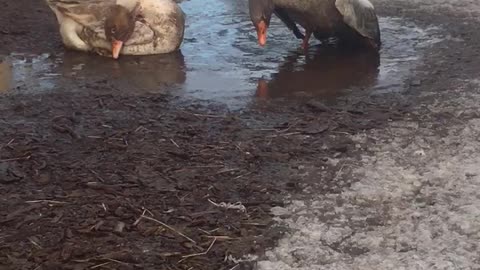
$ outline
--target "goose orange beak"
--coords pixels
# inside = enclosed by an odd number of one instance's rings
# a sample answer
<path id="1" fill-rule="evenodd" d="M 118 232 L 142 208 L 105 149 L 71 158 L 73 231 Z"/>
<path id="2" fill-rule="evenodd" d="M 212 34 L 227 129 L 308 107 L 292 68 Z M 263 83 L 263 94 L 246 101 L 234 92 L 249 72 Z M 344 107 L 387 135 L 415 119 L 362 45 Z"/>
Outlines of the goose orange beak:
<path id="1" fill-rule="evenodd" d="M 112 42 L 112 56 L 114 59 L 118 59 L 121 50 L 123 46 L 123 42 L 122 41 L 114 40 Z"/>
<path id="2" fill-rule="evenodd" d="M 267 28 L 268 28 L 265 22 L 263 20 L 259 22 L 256 27 L 257 32 L 258 40 L 259 45 L 263 47 L 264 46 L 266 45 L 267 37 Z"/>

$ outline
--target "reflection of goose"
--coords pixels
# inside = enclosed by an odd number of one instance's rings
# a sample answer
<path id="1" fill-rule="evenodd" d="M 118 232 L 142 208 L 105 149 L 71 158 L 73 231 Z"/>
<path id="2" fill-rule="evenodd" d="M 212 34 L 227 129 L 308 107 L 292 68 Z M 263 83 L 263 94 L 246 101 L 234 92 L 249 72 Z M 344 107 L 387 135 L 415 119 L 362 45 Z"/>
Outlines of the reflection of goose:
<path id="1" fill-rule="evenodd" d="M 10 89 L 12 80 L 12 71 L 10 62 L 5 58 L 1 56 L 0 57 L 0 93 L 8 91 Z"/>
<path id="2" fill-rule="evenodd" d="M 82 77 L 89 81 L 104 81 L 116 90 L 126 91 L 130 94 L 146 92 L 160 92 L 165 91 L 165 86 L 180 84 L 184 83 L 186 79 L 185 64 L 183 55 L 180 51 L 168 54 L 138 57 L 134 56 L 123 57 L 120 61 L 110 62 L 88 54 L 83 54 L 72 51 L 66 51 L 63 57 L 63 62 L 60 66 L 60 71 L 64 77 Z"/>
<path id="3" fill-rule="evenodd" d="M 271 97 L 288 96 L 296 93 L 303 92 L 310 95 L 333 96 L 340 94 L 341 91 L 352 87 L 367 87 L 375 84 L 379 70 L 379 54 L 374 50 L 343 50 L 333 47 L 325 47 L 321 46 L 318 50 L 311 54 L 305 56 L 305 63 L 298 63 L 299 54 L 289 56 L 286 61 L 279 69 L 278 73 L 273 73 L 270 82 L 260 79 L 258 83 L 256 95 L 260 97 Z"/>

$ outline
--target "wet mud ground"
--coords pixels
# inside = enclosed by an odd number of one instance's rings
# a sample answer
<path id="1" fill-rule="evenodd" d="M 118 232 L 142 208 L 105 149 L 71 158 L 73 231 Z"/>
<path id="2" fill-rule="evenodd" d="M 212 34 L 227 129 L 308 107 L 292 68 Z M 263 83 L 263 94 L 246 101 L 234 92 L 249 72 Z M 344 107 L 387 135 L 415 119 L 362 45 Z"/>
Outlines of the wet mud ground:
<path id="1" fill-rule="evenodd" d="M 378 4 L 378 12 L 382 17 L 394 16 L 415 23 L 418 28 L 406 27 L 405 45 L 412 30 L 435 28 L 435 36 L 413 36 L 412 55 L 400 55 L 409 48 L 395 48 L 396 41 L 387 41 L 387 51 L 379 70 L 365 73 L 349 78 L 352 82 L 322 89 L 334 95 L 316 94 L 318 81 L 311 78 L 325 74 L 307 66 L 328 70 L 329 65 L 338 65 L 337 61 L 292 62 L 293 68 L 278 68 L 278 56 L 284 53 L 295 59 L 297 40 L 289 41 L 290 49 L 281 50 L 270 47 L 273 53 L 258 49 L 247 22 L 226 19 L 211 36 L 196 37 L 194 31 L 187 35 L 182 53 L 163 57 L 127 58 L 114 65 L 107 59 L 65 51 L 60 43 L 53 16 L 42 1 L 19 0 L 7 3 L 0 16 L 0 52 L 13 60 L 13 72 L 24 76 L 12 79 L 5 94 L 0 97 L 0 269 L 252 269 L 252 263 L 238 261 L 245 254 L 260 254 L 282 236 L 283 228 L 273 226 L 271 207 L 283 205 L 286 197 L 302 197 L 305 189 L 322 194 L 337 193 L 357 180 L 343 170 L 341 182 L 338 176 L 342 163 L 332 163 L 331 159 L 356 158 L 370 147 L 353 142 L 350 136 L 406 117 L 425 118 L 423 105 L 437 98 L 418 94 L 434 89 L 445 96 L 457 80 L 472 78 L 479 71 L 474 59 L 479 56 L 479 34 L 472 19 L 444 11 L 432 13 L 408 4 Z M 223 37 L 236 34 L 223 31 L 231 20 L 237 23 L 244 39 L 231 42 Z M 174 65 L 153 77 L 149 72 L 154 66 Z M 343 68 L 334 67 L 339 74 L 352 74 L 348 58 Z M 208 55 L 216 45 L 226 49 L 225 54 Z M 225 65 L 232 58 L 248 57 L 248 61 L 238 60 L 241 65 Z M 296 84 L 280 87 L 294 80 L 305 83 L 294 95 Z M 428 115 L 439 119 L 439 124 L 455 117 L 447 115 Z M 190 29 L 206 28 L 194 18 Z M 195 0 L 190 0 L 184 9 L 196 9 Z M 230 50 L 232 44 L 242 52 L 237 54 Z M 22 62 L 34 67 L 22 71 Z M 359 59 L 360 67 L 371 62 Z M 36 61 L 43 63 L 39 69 L 35 68 Z M 138 75 L 127 79 L 125 73 Z M 314 168 L 320 175 L 309 174 Z"/>

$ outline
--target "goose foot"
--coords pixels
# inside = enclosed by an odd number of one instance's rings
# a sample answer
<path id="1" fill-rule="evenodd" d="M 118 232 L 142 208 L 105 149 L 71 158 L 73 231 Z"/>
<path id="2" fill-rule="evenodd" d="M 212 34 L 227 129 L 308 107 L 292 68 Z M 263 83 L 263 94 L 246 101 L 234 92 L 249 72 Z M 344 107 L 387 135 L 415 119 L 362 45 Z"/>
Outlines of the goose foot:
<path id="1" fill-rule="evenodd" d="M 301 45 L 304 51 L 308 51 L 309 44 L 309 40 L 312 34 L 312 31 L 306 30 L 305 36 L 303 40 L 302 45 Z"/>

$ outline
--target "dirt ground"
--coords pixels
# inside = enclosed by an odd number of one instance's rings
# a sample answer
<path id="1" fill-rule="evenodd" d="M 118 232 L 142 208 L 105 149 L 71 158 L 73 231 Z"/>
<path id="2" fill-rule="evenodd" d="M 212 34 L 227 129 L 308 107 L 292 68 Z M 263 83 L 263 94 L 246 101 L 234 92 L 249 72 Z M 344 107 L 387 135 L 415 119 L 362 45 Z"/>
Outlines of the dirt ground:
<path id="1" fill-rule="evenodd" d="M 442 25 L 449 34 L 469 41 L 454 49 L 450 47 L 453 41 L 445 40 L 428 53 L 404 94 L 364 98 L 345 98 L 332 107 L 313 101 L 291 101 L 277 100 L 260 102 L 245 110 L 231 111 L 220 104 L 180 100 L 165 94 L 134 96 L 112 92 L 106 81 L 82 82 L 88 91 L 58 92 L 45 95 L 8 95 L 0 98 L 0 269 L 252 269 L 252 264 L 235 260 L 249 254 L 260 255 L 282 235 L 284 228 L 273 225 L 271 207 L 283 205 L 286 196 L 300 196 L 307 187 L 321 194 L 337 193 L 357 180 L 338 181 L 337 175 L 342 165 L 330 162 L 330 157 L 358 159 L 360 151 L 368 151 L 368 142 L 361 146 L 349 136 L 407 117 L 423 117 L 409 114 L 413 110 L 422 110 L 417 95 L 424 89 L 446 91 L 452 86 L 453 80 L 470 77 L 478 70 L 472 59 L 479 56 L 480 35 L 469 18 L 449 17 L 424 13 L 409 6 L 396 5 L 391 7 L 379 7 L 379 13 L 384 15 L 401 14 L 412 17 L 421 24 Z M 21 52 L 31 53 L 63 50 L 51 12 L 42 1 L 19 0 L 6 2 L 0 12 L 0 53 Z M 305 175 L 309 168 L 321 168 L 322 175 Z M 439 115 L 439 120 L 451 117 Z"/>

